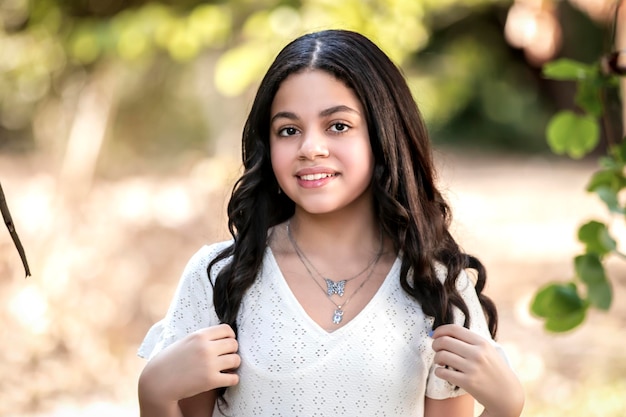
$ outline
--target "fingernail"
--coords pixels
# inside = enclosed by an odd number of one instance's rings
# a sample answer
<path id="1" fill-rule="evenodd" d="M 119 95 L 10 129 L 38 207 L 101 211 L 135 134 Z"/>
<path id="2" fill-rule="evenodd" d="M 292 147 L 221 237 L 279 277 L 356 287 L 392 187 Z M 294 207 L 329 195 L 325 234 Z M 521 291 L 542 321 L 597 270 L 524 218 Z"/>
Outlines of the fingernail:
<path id="1" fill-rule="evenodd" d="M 434 330 L 431 329 L 428 334 L 429 337 L 432 338 L 434 334 Z"/>

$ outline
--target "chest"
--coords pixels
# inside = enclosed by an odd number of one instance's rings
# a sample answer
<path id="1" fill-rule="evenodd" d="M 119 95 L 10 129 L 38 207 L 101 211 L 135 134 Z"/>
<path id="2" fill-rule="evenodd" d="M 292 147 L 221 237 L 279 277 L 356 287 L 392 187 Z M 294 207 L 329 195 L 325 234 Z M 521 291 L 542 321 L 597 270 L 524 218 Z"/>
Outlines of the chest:
<path id="1" fill-rule="evenodd" d="M 365 293 L 366 299 L 357 303 L 355 313 L 349 315 L 345 322 L 329 331 L 324 324 L 332 321 L 334 305 L 329 303 L 307 309 L 285 281 L 276 264 L 269 261 L 263 268 L 259 277 L 243 298 L 238 320 L 241 357 L 251 366 L 271 372 L 305 372 L 308 367 L 324 367 L 349 371 L 351 367 L 360 367 L 364 363 L 382 373 L 404 369 L 408 366 L 418 374 L 423 365 L 429 366 L 432 340 L 428 336 L 433 320 L 425 317 L 418 303 L 403 291 L 398 281 L 399 262 L 393 265 L 383 282 Z M 311 311 L 320 311 L 319 320 Z M 327 300 L 317 298 L 317 304 Z"/>
<path id="2" fill-rule="evenodd" d="M 281 277 L 268 275 L 266 269 L 244 297 L 239 315 L 239 352 L 243 362 L 238 371 L 240 382 L 236 388 L 229 390 L 234 408 L 245 416 L 249 407 L 256 407 L 259 416 L 289 410 L 286 415 L 337 415 L 362 411 L 364 415 L 388 415 L 383 412 L 391 403 L 395 411 L 391 415 L 420 415 L 429 371 L 433 361 L 432 341 L 427 335 L 432 323 L 423 314 L 418 304 L 404 293 L 399 284 L 389 285 L 385 282 L 361 311 L 344 325 L 332 332 L 327 331 L 310 317 Z M 346 407 L 343 412 L 336 407 Z"/>

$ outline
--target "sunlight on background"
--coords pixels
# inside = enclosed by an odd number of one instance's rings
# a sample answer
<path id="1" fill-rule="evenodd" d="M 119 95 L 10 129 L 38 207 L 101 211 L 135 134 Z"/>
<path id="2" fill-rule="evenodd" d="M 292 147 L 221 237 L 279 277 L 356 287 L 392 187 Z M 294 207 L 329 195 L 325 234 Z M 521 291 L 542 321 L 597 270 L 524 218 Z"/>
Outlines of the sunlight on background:
<path id="1" fill-rule="evenodd" d="M 34 334 L 42 334 L 48 330 L 50 323 L 47 315 L 48 311 L 48 306 L 46 298 L 38 288 L 31 284 L 29 284 L 17 292 L 9 302 L 8 309 L 16 321 L 25 329 Z"/>
<path id="2" fill-rule="evenodd" d="M 561 47 L 561 29 L 557 14 L 557 4 L 551 1 L 539 0 L 515 0 L 508 13 L 504 33 L 507 40 L 511 45 L 524 50 L 527 58 L 533 64 L 540 65 L 555 57 Z M 571 2 L 597 20 L 609 21 L 613 13 L 615 2 L 611 0 L 571 0 Z"/>
<path id="3" fill-rule="evenodd" d="M 556 8 L 553 4 L 539 0 L 535 1 L 516 1 L 509 11 L 505 27 L 505 35 L 510 44 L 524 50 L 527 59 L 535 65 L 539 65 L 553 58 L 559 49 L 561 40 L 560 26 L 555 13 Z"/>

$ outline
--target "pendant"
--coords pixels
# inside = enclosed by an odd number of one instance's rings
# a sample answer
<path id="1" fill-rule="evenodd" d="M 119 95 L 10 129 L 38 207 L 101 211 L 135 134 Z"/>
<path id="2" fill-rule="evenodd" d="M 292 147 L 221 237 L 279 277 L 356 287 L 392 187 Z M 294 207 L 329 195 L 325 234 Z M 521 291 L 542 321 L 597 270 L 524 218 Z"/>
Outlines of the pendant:
<path id="1" fill-rule="evenodd" d="M 341 307 L 337 307 L 339 308 L 335 309 L 333 317 L 333 323 L 336 324 L 340 324 L 342 320 L 342 317 L 344 313 L 342 309 L 341 311 Z"/>
<path id="2" fill-rule="evenodd" d="M 337 281 L 337 282 L 331 280 L 325 277 L 325 281 L 327 285 L 327 292 L 328 296 L 332 296 L 334 294 L 338 294 L 340 297 L 344 295 L 346 280 Z"/>

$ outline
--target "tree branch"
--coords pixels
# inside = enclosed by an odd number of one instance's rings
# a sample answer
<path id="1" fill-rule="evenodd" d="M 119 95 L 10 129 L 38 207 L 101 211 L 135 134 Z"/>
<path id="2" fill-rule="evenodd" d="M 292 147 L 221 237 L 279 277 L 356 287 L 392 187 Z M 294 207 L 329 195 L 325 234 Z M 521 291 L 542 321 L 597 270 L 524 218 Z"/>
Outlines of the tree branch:
<path id="1" fill-rule="evenodd" d="M 2 187 L 0 182 L 0 210 L 3 219 L 8 229 L 12 239 L 17 249 L 24 267 L 26 276 L 27 277 L 31 275 L 26 256 L 25 252 L 14 226 L 6 201 Z"/>

